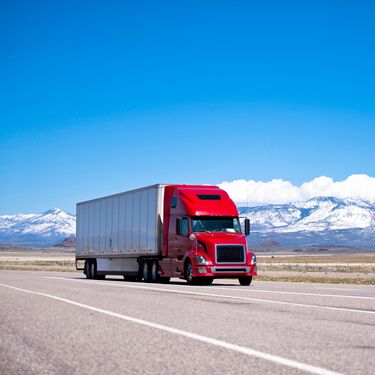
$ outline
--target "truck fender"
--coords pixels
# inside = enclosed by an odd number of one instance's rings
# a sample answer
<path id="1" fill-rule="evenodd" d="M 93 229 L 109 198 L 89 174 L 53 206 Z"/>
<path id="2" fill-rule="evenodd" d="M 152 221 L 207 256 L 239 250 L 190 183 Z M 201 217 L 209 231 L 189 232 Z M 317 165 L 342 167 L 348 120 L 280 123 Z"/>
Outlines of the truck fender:
<path id="1" fill-rule="evenodd" d="M 183 272 L 185 272 L 185 268 L 188 261 L 190 261 L 191 264 L 194 265 L 192 254 L 188 253 L 186 253 L 183 262 L 184 267 L 183 265 Z"/>

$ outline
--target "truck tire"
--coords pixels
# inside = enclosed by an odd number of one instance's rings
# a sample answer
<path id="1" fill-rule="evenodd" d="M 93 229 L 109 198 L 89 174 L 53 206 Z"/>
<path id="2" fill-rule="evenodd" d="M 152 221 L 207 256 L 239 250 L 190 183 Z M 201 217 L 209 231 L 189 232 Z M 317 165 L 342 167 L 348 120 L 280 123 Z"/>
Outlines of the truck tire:
<path id="1" fill-rule="evenodd" d="M 91 273 L 90 262 L 91 264 L 90 260 L 86 260 L 85 262 L 84 269 L 84 274 L 85 274 L 87 279 L 91 279 Z"/>
<path id="2" fill-rule="evenodd" d="M 136 281 L 139 282 L 141 282 L 143 278 L 143 262 L 142 260 L 138 260 L 138 272 L 136 277 Z M 125 280 L 125 277 L 124 278 Z"/>
<path id="3" fill-rule="evenodd" d="M 153 282 L 158 282 L 159 280 L 159 275 L 158 270 L 159 272 L 159 266 L 157 261 L 155 259 L 151 264 L 150 277 L 150 281 Z"/>
<path id="4" fill-rule="evenodd" d="M 242 276 L 238 278 L 240 285 L 245 286 L 249 286 L 251 284 L 252 280 L 252 276 Z"/>
<path id="5" fill-rule="evenodd" d="M 96 269 L 96 260 L 94 259 L 90 261 L 90 277 L 91 279 L 95 279 L 97 278 Z"/>
<path id="6" fill-rule="evenodd" d="M 185 264 L 184 275 L 185 279 L 187 282 L 187 284 L 192 285 L 195 283 L 195 279 L 192 275 L 193 269 L 192 265 L 190 261 L 187 261 Z"/>
<path id="7" fill-rule="evenodd" d="M 144 282 L 150 282 L 150 266 L 148 261 L 144 261 L 142 265 L 142 278 Z"/>

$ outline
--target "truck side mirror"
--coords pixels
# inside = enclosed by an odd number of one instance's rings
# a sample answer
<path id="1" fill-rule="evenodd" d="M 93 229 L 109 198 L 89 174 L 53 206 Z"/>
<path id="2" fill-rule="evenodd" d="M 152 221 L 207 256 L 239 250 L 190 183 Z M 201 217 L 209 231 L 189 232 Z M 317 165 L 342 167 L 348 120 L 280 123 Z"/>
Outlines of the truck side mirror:
<path id="1" fill-rule="evenodd" d="M 180 227 L 181 228 L 180 222 L 181 222 L 180 218 L 177 218 L 176 221 L 176 234 L 178 235 L 182 234 L 181 233 Z"/>
<path id="2" fill-rule="evenodd" d="M 250 233 L 250 221 L 247 217 L 244 222 L 245 226 L 245 236 L 248 236 Z"/>

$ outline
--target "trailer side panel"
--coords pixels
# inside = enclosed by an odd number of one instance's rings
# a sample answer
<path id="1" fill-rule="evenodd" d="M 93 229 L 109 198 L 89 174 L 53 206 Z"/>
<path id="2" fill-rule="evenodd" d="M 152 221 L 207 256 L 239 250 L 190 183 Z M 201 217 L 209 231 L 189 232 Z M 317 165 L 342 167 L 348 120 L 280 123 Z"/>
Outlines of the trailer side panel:
<path id="1" fill-rule="evenodd" d="M 77 236 L 76 255 L 77 259 L 109 257 L 113 258 L 120 257 L 157 256 L 162 253 L 163 208 L 164 185 L 154 185 L 148 187 L 80 203 L 77 204 Z"/>

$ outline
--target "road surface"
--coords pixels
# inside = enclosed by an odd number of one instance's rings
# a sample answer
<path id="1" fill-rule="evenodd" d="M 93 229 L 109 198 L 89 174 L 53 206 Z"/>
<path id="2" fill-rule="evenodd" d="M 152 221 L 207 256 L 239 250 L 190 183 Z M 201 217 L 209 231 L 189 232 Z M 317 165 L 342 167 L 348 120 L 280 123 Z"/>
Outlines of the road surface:
<path id="1" fill-rule="evenodd" d="M 127 282 L 115 277 L 104 280 L 87 280 L 75 273 L 0 271 L 0 374 L 252 374 L 372 374 L 375 370 L 375 286 L 277 283 L 254 281 L 250 287 L 239 286 L 236 280 L 224 281 L 215 280 L 213 286 L 188 286 L 178 278 L 170 284 L 151 284 Z"/>

